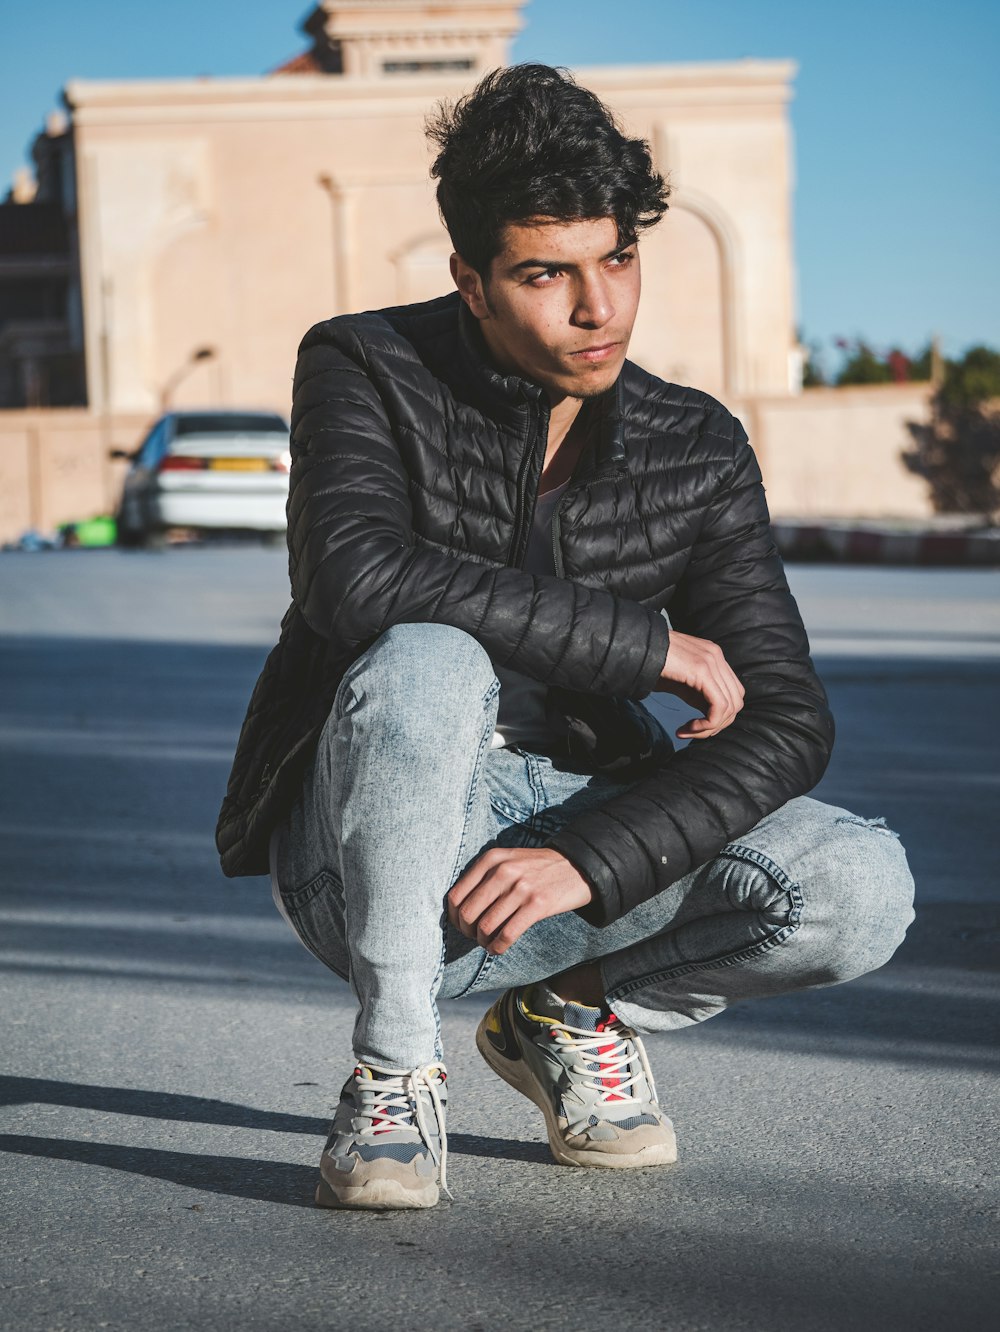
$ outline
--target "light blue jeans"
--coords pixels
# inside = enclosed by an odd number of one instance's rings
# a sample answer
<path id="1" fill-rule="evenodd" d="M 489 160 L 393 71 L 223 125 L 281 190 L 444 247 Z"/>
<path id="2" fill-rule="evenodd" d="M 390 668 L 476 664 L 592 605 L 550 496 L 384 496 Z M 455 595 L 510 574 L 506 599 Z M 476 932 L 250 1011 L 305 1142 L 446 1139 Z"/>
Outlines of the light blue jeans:
<path id="1" fill-rule="evenodd" d="M 642 1032 L 671 1030 L 711 1017 L 735 1001 L 846 981 L 882 965 L 893 955 L 912 919 L 913 880 L 898 836 L 883 823 L 804 796 L 791 800 L 662 893 L 600 930 L 571 912 L 537 923 L 505 954 L 494 957 L 450 928 L 444 910 L 446 893 L 465 867 L 489 845 L 539 846 L 561 825 L 626 788 L 608 777 L 571 770 L 557 760 L 516 749 L 490 749 L 500 689 L 487 654 L 473 638 L 450 627 L 417 624 L 393 627 L 353 664 L 343 679 L 297 803 L 270 839 L 275 903 L 307 948 L 351 985 L 360 1005 L 353 1037 L 356 1058 L 408 1069 L 443 1057 L 437 999 L 539 981 L 584 961 L 599 960 L 607 1001 L 622 1019 Z"/>

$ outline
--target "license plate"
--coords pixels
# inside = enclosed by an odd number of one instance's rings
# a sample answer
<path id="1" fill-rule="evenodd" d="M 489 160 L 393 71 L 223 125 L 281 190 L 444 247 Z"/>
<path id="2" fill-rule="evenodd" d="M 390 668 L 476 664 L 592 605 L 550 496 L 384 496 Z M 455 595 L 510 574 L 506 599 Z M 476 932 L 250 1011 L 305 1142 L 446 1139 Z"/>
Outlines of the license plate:
<path id="1" fill-rule="evenodd" d="M 264 458 L 214 458 L 209 461 L 210 470 L 249 472 L 262 472 L 270 470 L 270 462 Z"/>

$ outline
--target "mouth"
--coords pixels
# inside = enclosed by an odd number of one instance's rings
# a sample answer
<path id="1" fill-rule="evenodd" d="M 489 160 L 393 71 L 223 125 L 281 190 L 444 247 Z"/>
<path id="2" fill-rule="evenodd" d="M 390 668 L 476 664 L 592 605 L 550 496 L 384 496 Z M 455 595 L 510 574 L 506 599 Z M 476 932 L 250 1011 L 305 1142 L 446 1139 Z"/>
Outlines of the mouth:
<path id="1" fill-rule="evenodd" d="M 593 363 L 600 363 L 609 359 L 617 352 L 621 344 L 617 342 L 611 342 L 593 347 L 584 348 L 571 353 L 571 358 Z"/>

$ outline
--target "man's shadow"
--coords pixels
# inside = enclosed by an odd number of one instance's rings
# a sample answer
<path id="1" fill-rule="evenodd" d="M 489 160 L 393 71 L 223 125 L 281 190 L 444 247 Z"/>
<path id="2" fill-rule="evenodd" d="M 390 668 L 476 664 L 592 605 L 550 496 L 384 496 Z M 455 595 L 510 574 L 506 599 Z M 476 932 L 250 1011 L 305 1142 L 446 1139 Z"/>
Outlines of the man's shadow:
<path id="1" fill-rule="evenodd" d="M 279 1161 L 216 1155 L 18 1134 L 0 1134 L 0 1151 L 36 1157 L 72 1161 L 144 1175 L 210 1193 L 297 1206 L 311 1206 L 318 1168 Z M 270 1111 L 197 1096 L 0 1075 L 0 1105 L 47 1104 L 189 1123 L 202 1123 L 284 1133 L 301 1133 L 323 1140 L 328 1132 L 328 1119 Z M 519 1160 L 535 1164 L 553 1164 L 546 1145 L 453 1132 L 448 1138 L 449 1152 L 491 1159 Z"/>

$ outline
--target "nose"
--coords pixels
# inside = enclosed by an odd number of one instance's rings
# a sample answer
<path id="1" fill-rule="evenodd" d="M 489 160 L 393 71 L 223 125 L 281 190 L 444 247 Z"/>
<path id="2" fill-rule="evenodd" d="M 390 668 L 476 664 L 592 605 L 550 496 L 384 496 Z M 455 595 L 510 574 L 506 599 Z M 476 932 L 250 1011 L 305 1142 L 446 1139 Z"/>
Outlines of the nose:
<path id="1" fill-rule="evenodd" d="M 615 312 L 610 290 L 603 276 L 596 274 L 586 274 L 581 277 L 577 290 L 572 322 L 579 327 L 597 329 L 606 325 L 613 319 Z"/>

